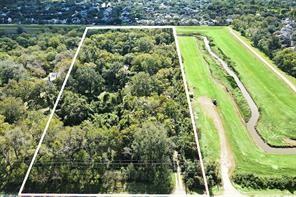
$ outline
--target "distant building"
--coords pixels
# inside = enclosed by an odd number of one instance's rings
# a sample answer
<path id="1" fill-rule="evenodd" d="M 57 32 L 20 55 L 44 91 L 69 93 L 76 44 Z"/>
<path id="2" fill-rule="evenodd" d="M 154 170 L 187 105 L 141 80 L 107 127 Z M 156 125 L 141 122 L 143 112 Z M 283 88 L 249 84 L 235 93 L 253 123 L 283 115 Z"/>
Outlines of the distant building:
<path id="1" fill-rule="evenodd" d="M 282 20 L 282 24 L 283 24 L 282 28 L 278 31 L 274 33 L 280 40 L 282 47 L 287 47 L 294 46 L 293 37 L 294 31 L 295 33 L 295 28 L 296 24 L 295 21 L 291 20 L 288 18 L 284 19 L 286 20 Z"/>
<path id="2" fill-rule="evenodd" d="M 105 2 L 101 4 L 102 9 L 103 8 L 112 7 L 112 6 L 111 2 L 107 3 L 105 3 Z"/>

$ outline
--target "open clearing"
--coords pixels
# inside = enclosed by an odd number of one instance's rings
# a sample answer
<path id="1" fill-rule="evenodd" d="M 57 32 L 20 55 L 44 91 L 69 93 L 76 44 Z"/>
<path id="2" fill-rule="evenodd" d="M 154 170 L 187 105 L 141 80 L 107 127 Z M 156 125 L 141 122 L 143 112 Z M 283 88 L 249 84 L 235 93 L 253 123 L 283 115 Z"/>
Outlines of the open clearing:
<path id="1" fill-rule="evenodd" d="M 287 139 L 295 139 L 296 131 L 295 133 L 296 125 L 296 107 L 292 107 L 296 105 L 296 95 L 292 89 L 269 68 L 250 51 L 237 40 L 229 31 L 228 27 L 180 27 L 177 33 L 200 33 L 205 35 L 212 39 L 214 44 L 234 63 L 235 70 L 239 73 L 239 77 L 246 87 L 255 101 L 260 111 L 261 118 L 259 121 L 257 129 L 262 137 L 266 140 L 268 144 L 276 146 L 287 146 L 292 145 L 287 142 Z"/>
<path id="2" fill-rule="evenodd" d="M 278 155 L 266 154 L 255 146 L 246 129 L 245 124 L 239 114 L 238 109 L 233 99 L 226 90 L 212 74 L 219 72 L 219 67 L 209 56 L 203 47 L 203 42 L 192 36 L 179 36 L 179 41 L 184 62 L 186 76 L 190 87 L 193 91 L 196 99 L 201 96 L 205 96 L 213 99 L 217 99 L 218 105 L 217 110 L 223 122 L 227 138 L 234 154 L 235 166 L 235 171 L 242 173 L 251 173 L 257 175 L 277 177 L 285 175 L 295 176 L 296 172 L 296 167 L 295 165 L 296 155 Z M 195 110 L 198 115 L 198 123 L 201 134 L 201 143 L 203 154 L 205 155 L 205 159 L 212 159 L 219 160 L 219 154 L 215 154 L 219 151 L 219 143 L 217 134 L 212 122 L 206 117 L 204 111 L 199 111 L 198 106 Z M 182 28 L 180 27 L 178 32 L 182 33 L 186 32 L 190 33 L 202 30 L 209 33 L 217 29 L 222 33 L 227 33 L 225 29 L 220 27 L 210 28 L 199 27 L 193 28 Z M 236 42 L 235 40 L 231 42 Z"/>
<path id="3" fill-rule="evenodd" d="M 226 62 L 222 59 L 214 52 L 212 50 L 208 40 L 206 37 L 203 38 L 205 46 L 208 52 L 214 59 L 218 61 L 219 65 L 222 66 L 223 70 L 225 70 L 229 76 L 231 76 L 242 94 L 247 103 L 247 107 L 251 110 L 251 114 L 250 119 L 246 121 L 246 125 L 250 135 L 256 145 L 267 153 L 276 154 L 296 154 L 296 148 L 289 147 L 283 148 L 278 148 L 272 147 L 266 143 L 265 142 L 258 133 L 257 129 L 256 128 L 260 115 L 259 110 L 255 102 L 249 93 L 246 89 L 244 85 L 240 80 L 237 75 Z"/>

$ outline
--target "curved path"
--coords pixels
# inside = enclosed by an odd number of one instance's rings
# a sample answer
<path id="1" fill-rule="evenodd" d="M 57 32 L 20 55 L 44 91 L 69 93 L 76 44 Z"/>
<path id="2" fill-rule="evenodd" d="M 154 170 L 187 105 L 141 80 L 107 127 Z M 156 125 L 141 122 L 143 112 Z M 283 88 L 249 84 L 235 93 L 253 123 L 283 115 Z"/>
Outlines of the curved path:
<path id="1" fill-rule="evenodd" d="M 246 100 L 251 111 L 251 117 L 247 123 L 246 125 L 248 130 L 256 145 L 266 152 L 268 153 L 275 154 L 296 154 L 296 148 L 278 148 L 272 147 L 265 142 L 258 133 L 256 129 L 256 126 L 260 116 L 258 108 L 256 104 L 243 84 L 233 70 L 229 67 L 227 63 L 223 61 L 220 57 L 213 52 L 209 44 L 209 40 L 205 37 L 203 37 L 205 45 L 206 48 L 210 55 L 216 59 L 221 65 L 226 72 L 232 77 L 233 77 L 242 94 Z"/>
<path id="2" fill-rule="evenodd" d="M 221 174 L 223 189 L 223 196 L 233 196 L 238 197 L 243 195 L 235 189 L 230 180 L 229 175 L 230 170 L 234 167 L 234 161 L 233 157 L 232 152 L 229 147 L 226 136 L 222 121 L 217 111 L 215 106 L 212 102 L 208 97 L 203 96 L 198 98 L 198 101 L 201 106 L 202 109 L 209 118 L 213 121 L 214 125 L 217 130 L 220 140 L 220 151 L 221 149 L 220 158 L 220 162 Z"/>

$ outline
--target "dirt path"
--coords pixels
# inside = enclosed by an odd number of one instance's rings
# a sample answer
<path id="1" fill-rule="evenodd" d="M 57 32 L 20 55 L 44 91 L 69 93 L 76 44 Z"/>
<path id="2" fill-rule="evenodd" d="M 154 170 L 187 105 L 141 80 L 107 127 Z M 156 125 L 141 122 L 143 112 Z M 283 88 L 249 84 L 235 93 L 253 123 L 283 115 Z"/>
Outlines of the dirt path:
<path id="1" fill-rule="evenodd" d="M 270 63 L 267 61 L 256 51 L 249 45 L 236 34 L 233 30 L 234 29 L 229 28 L 230 33 L 238 40 L 249 50 L 261 61 L 266 65 L 281 79 L 296 93 L 296 86 L 282 73 L 277 69 Z"/>
<path id="2" fill-rule="evenodd" d="M 296 148 L 277 148 L 269 146 L 261 137 L 258 133 L 256 129 L 256 126 L 260 116 L 258 108 L 256 104 L 247 90 L 243 84 L 233 70 L 229 67 L 227 63 L 225 62 L 217 55 L 211 50 L 208 39 L 205 36 L 204 39 L 205 46 L 210 55 L 216 59 L 227 73 L 234 78 L 234 79 L 242 94 L 246 100 L 251 111 L 251 117 L 249 121 L 248 121 L 246 125 L 248 130 L 256 145 L 266 152 L 268 153 L 277 154 L 296 154 Z"/>
<path id="3" fill-rule="evenodd" d="M 220 164 L 222 181 L 223 185 L 223 189 L 224 191 L 223 196 L 242 196 L 233 186 L 231 182 L 229 177 L 229 173 L 234 166 L 234 161 L 232 153 L 227 142 L 226 136 L 222 122 L 220 117 L 217 111 L 215 106 L 209 98 L 205 97 L 200 97 L 199 96 L 198 101 L 201 106 L 202 110 L 206 113 L 206 115 L 212 119 L 215 126 L 218 132 L 220 140 L 220 152 L 221 150 L 220 159 Z"/>
<path id="4" fill-rule="evenodd" d="M 177 166 L 177 172 L 175 174 L 175 181 L 176 183 L 174 191 L 172 194 L 174 196 L 186 196 L 186 193 L 181 174 L 181 169 L 179 164 L 178 155 L 178 154 L 175 150 L 174 155 L 174 160 Z"/>

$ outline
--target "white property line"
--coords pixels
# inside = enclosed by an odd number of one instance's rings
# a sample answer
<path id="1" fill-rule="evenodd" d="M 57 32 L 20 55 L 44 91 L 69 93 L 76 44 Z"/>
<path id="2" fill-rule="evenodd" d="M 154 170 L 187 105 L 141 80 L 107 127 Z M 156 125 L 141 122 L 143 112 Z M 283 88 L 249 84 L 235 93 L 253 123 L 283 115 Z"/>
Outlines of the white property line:
<path id="1" fill-rule="evenodd" d="M 189 107 L 190 114 L 193 128 L 194 132 L 194 135 L 198 152 L 199 159 L 202 173 L 203 178 L 205 186 L 206 194 L 208 196 L 210 195 L 209 192 L 206 176 L 205 170 L 204 168 L 202 156 L 200 148 L 198 134 L 197 135 L 197 130 L 195 122 L 194 114 L 193 112 L 189 94 L 188 89 L 186 77 L 182 60 L 182 58 L 181 54 L 177 37 L 176 29 L 177 28 L 173 27 L 173 32 L 174 34 L 176 47 L 179 60 L 179 62 L 182 74 L 184 84 L 187 100 Z"/>
<path id="2" fill-rule="evenodd" d="M 98 30 L 115 29 L 173 29 L 176 27 L 172 26 L 90 26 L 85 28 L 88 30 Z"/>
<path id="3" fill-rule="evenodd" d="M 78 47 L 75 54 L 73 59 L 72 60 L 70 67 L 63 83 L 61 89 L 59 93 L 56 101 L 50 115 L 44 130 L 41 137 L 30 164 L 25 176 L 18 194 L 19 196 L 21 195 L 32 168 L 35 161 L 38 153 L 43 142 L 48 129 L 58 104 L 61 97 L 64 89 L 66 85 L 68 79 L 77 57 L 83 42 L 86 36 L 87 30 L 86 28 L 81 39 Z"/>
<path id="4" fill-rule="evenodd" d="M 67 196 L 99 196 L 97 197 L 104 196 L 181 196 L 179 195 L 175 195 L 171 194 L 167 195 L 155 194 L 156 195 L 146 194 L 68 194 L 46 193 L 22 193 L 37 156 L 49 127 L 49 126 L 61 97 L 70 75 L 73 67 L 78 56 L 79 52 L 87 34 L 88 30 L 121 29 L 172 29 L 174 37 L 180 66 L 184 84 L 185 91 L 190 113 L 195 139 L 201 166 L 202 174 L 205 186 L 206 196 L 209 196 L 209 191 L 206 177 L 205 170 L 203 163 L 202 156 L 200 149 L 199 141 L 192 108 L 189 95 L 186 79 L 185 73 L 180 50 L 178 43 L 176 30 L 176 26 L 89 26 L 91 27 L 86 27 L 77 49 L 66 76 L 54 106 L 52 110 L 46 125 L 34 154 L 19 191 L 18 196 Z"/>
<path id="5" fill-rule="evenodd" d="M 295 92 L 296 92 L 296 86 L 278 70 L 270 63 L 263 58 L 262 56 L 243 40 L 232 30 L 234 29 L 229 28 L 230 33 L 236 38 L 248 49 L 261 61 L 266 65 L 279 77 Z"/>
<path id="6" fill-rule="evenodd" d="M 47 194 L 45 193 L 24 193 L 26 194 L 21 194 L 22 197 L 52 197 L 50 196 L 56 197 L 60 196 L 65 197 L 184 197 L 184 194 L 124 194 L 126 193 L 118 194 L 72 194 L 66 193 L 68 194 L 56 193 Z M 192 196 L 196 197 L 197 196 L 206 196 L 204 195 L 192 195 L 188 194 L 190 195 L 185 195 L 189 197 Z"/>

